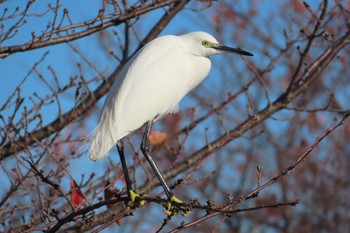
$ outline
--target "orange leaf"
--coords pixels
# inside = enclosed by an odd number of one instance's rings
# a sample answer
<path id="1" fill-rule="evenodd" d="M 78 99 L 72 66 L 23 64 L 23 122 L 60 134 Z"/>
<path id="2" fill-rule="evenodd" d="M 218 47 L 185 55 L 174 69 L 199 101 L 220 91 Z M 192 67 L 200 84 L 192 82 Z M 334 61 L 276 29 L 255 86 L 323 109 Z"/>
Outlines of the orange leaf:
<path id="1" fill-rule="evenodd" d="M 348 62 L 345 56 L 340 56 L 340 60 L 343 66 L 343 68 L 348 67 Z"/>
<path id="2" fill-rule="evenodd" d="M 163 144 L 167 139 L 167 135 L 165 133 L 153 130 L 151 130 L 149 138 L 149 143 L 152 145 L 158 146 Z"/>
<path id="3" fill-rule="evenodd" d="M 293 0 L 291 4 L 292 8 L 294 11 L 295 12 L 299 14 L 301 14 L 305 11 L 305 7 L 303 3 L 301 1 L 297 0 Z"/>

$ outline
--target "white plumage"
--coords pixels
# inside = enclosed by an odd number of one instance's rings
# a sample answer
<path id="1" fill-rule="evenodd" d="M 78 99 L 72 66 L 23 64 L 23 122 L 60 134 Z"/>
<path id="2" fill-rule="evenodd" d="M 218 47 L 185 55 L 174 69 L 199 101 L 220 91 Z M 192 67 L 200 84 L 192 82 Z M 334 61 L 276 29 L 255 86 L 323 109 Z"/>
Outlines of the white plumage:
<path id="1" fill-rule="evenodd" d="M 230 48 L 220 45 L 214 37 L 204 32 L 194 32 L 179 36 L 163 36 L 153 40 L 138 52 L 128 63 L 116 79 L 109 92 L 103 106 L 98 125 L 91 136 L 91 144 L 89 152 L 90 159 L 94 161 L 103 158 L 116 143 L 131 132 L 141 127 L 147 122 L 156 118 L 158 119 L 169 113 L 177 111 L 179 102 L 184 96 L 201 82 L 207 75 L 211 67 L 211 63 L 208 57 L 215 54 L 227 52 L 234 52 L 246 55 L 252 55 L 242 50 Z"/>

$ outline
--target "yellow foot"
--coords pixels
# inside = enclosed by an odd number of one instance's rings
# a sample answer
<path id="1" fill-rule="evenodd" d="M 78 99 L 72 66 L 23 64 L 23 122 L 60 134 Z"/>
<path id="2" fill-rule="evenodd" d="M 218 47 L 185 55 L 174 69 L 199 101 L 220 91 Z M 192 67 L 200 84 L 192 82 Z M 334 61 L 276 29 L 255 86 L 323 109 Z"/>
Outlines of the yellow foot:
<path id="1" fill-rule="evenodd" d="M 141 195 L 138 194 L 132 190 L 129 191 L 129 196 L 131 200 L 131 202 L 134 204 L 130 207 L 133 208 L 137 208 L 144 205 L 145 204 L 145 200 L 143 200 Z M 128 208 L 130 208 L 129 205 Z"/>
<path id="2" fill-rule="evenodd" d="M 174 203 L 183 203 L 183 201 L 182 201 L 175 196 L 172 196 L 170 200 L 168 201 L 166 211 L 165 211 L 168 216 L 173 216 L 178 214 L 179 210 L 181 210 L 181 214 L 185 217 L 186 217 L 190 214 L 190 210 L 183 210 L 178 207 L 171 205 Z"/>
<path id="3" fill-rule="evenodd" d="M 191 212 L 191 211 L 186 209 L 185 211 L 181 211 L 181 213 L 183 217 L 187 217 Z"/>

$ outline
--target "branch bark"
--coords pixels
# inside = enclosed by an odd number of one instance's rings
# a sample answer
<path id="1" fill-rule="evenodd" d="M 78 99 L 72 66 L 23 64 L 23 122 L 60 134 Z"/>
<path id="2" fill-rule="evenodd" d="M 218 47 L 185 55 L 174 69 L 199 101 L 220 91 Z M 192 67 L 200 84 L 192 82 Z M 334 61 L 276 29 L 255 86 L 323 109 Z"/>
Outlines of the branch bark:
<path id="1" fill-rule="evenodd" d="M 181 162 L 176 164 L 170 169 L 164 172 L 164 178 L 168 180 L 189 169 L 208 157 L 228 143 L 241 136 L 245 133 L 261 123 L 266 119 L 270 117 L 275 113 L 287 107 L 287 105 L 301 94 L 307 90 L 309 86 L 319 78 L 321 73 L 330 63 L 342 48 L 344 48 L 350 41 L 350 31 L 349 31 L 335 43 L 334 46 L 328 49 L 321 55 L 317 58 L 305 73 L 301 75 L 301 76 L 295 84 L 289 91 L 285 91 L 279 98 L 259 112 L 239 125 L 228 133 L 221 136 L 195 152 L 186 159 Z M 94 216 L 93 220 L 95 223 L 102 224 L 108 220 L 113 219 L 114 217 L 123 215 L 125 210 L 122 208 L 111 209 Z M 139 188 L 139 191 L 143 193 L 147 193 L 156 187 L 160 185 L 158 179 L 154 178 Z M 73 232 L 83 232 L 92 228 L 88 225 L 84 225 L 82 226 L 76 226 L 69 229 Z"/>
<path id="2" fill-rule="evenodd" d="M 305 92 L 310 85 L 319 78 L 321 73 L 333 59 L 341 49 L 345 47 L 350 41 L 350 31 L 349 31 L 335 43 L 334 46 L 328 49 L 321 55 L 317 59 L 302 76 L 290 91 L 285 92 L 270 105 L 267 106 L 252 117 L 246 120 L 228 133 L 221 136 L 195 152 L 185 160 L 177 164 L 164 174 L 165 178 L 168 179 L 174 177 L 203 160 L 228 143 L 241 136 L 248 131 L 258 125 L 266 119 L 285 107 L 302 93 Z M 155 178 L 149 182 L 140 188 L 141 191 L 146 193 L 160 184 Z"/>
<path id="3" fill-rule="evenodd" d="M 118 18 L 114 18 L 106 22 L 102 22 L 92 27 L 89 27 L 85 30 L 77 32 L 68 33 L 69 30 L 76 29 L 82 27 L 86 27 L 90 25 L 93 25 L 97 22 L 104 20 L 97 18 L 88 22 L 72 25 L 62 28 L 57 28 L 52 32 L 41 35 L 34 38 L 30 41 L 24 44 L 20 45 L 8 46 L 0 48 L 0 58 L 4 58 L 12 54 L 19 52 L 23 52 L 36 49 L 45 47 L 57 44 L 70 42 L 90 35 L 103 30 L 107 28 L 119 25 L 129 20 L 137 17 L 159 8 L 161 8 L 172 4 L 181 2 L 183 0 L 167 0 L 159 2 L 154 1 L 150 4 L 143 6 L 142 5 L 136 8 L 131 8 L 120 13 L 120 15 Z M 60 36 L 55 38 L 51 38 L 54 33 L 58 35 L 64 32 L 69 34 L 66 36 Z"/>
<path id="4" fill-rule="evenodd" d="M 97 101 L 107 93 L 113 82 L 123 68 L 127 61 L 126 60 L 121 62 L 121 63 L 108 78 L 107 82 L 104 82 L 90 95 L 80 104 L 76 107 L 72 109 L 68 112 L 60 116 L 55 120 L 46 126 L 38 130 L 24 136 L 14 141 L 9 142 L 2 147 L 0 151 L 0 161 L 20 152 L 39 141 L 61 131 L 65 127 L 73 122 L 77 120 L 85 114 L 95 105 Z M 174 2 L 178 2 L 174 6 L 170 8 L 153 28 L 140 44 L 138 49 L 151 40 L 158 36 L 159 34 L 177 13 L 184 8 L 184 6 L 191 0 L 183 0 L 179 1 L 171 1 Z"/>

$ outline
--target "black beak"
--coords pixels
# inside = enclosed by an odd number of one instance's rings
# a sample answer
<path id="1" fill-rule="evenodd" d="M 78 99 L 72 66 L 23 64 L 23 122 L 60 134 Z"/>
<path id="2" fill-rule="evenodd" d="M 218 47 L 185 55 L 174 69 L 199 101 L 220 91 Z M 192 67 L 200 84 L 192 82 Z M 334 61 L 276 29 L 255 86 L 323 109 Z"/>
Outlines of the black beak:
<path id="1" fill-rule="evenodd" d="M 248 56 L 252 56 L 254 55 L 246 51 L 242 50 L 239 48 L 233 48 L 222 45 L 213 45 L 212 48 L 223 51 L 227 52 L 236 53 L 242 55 Z"/>

